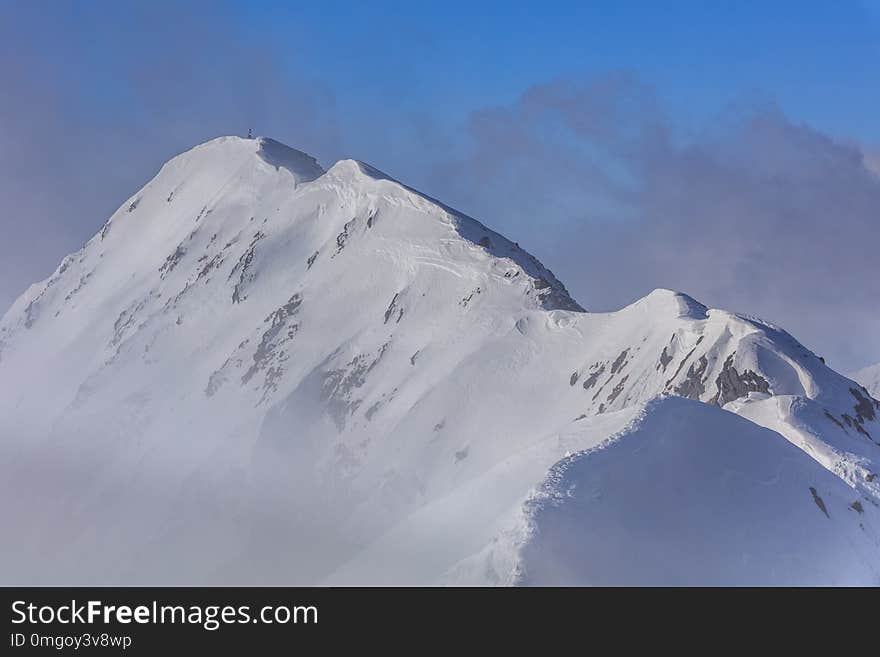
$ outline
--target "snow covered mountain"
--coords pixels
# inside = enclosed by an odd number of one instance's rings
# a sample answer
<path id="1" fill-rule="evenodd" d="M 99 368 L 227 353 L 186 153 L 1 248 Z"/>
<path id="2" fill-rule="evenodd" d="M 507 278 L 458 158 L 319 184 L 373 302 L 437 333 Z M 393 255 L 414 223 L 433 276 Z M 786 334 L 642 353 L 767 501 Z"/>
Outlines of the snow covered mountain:
<path id="1" fill-rule="evenodd" d="M 861 384 L 874 396 L 880 396 L 880 363 L 867 367 L 851 374 L 851 378 Z"/>
<path id="2" fill-rule="evenodd" d="M 0 574 L 6 583 L 402 583 L 880 583 L 880 403 L 782 330 L 756 319 L 708 309 L 685 295 L 661 289 L 615 313 L 586 313 L 544 265 L 503 236 L 360 162 L 344 159 L 325 172 L 313 158 L 271 140 L 224 137 L 173 158 L 110 218 L 99 233 L 16 301 L 0 322 L 0 433 L 2 449 L 0 518 L 8 530 L 0 555 Z"/>

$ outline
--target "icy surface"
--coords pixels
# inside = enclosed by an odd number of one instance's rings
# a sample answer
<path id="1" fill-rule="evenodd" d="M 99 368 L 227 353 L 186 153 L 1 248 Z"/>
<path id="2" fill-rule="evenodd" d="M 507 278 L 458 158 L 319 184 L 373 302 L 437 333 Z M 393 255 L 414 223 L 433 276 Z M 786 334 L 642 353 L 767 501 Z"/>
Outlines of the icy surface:
<path id="1" fill-rule="evenodd" d="M 66 257 L 51 277 L 27 290 L 0 320 L 0 519 L 8 529 L 0 552 L 0 580 L 11 583 L 511 583 L 516 580 L 528 497 L 565 455 L 594 447 L 629 426 L 659 395 L 686 397 L 727 419 L 722 407 L 752 421 L 725 424 L 735 435 L 741 427 L 787 448 L 806 474 L 816 461 L 869 505 L 880 499 L 880 405 L 856 383 L 836 373 L 790 335 L 759 320 L 707 308 L 684 294 L 659 289 L 615 313 L 586 313 L 548 269 L 514 242 L 356 160 L 339 161 L 325 172 L 310 156 L 270 140 L 223 137 L 178 155 L 122 206 L 81 250 Z M 876 551 L 867 533 L 851 539 Z M 684 462 L 681 478 L 693 475 Z"/>

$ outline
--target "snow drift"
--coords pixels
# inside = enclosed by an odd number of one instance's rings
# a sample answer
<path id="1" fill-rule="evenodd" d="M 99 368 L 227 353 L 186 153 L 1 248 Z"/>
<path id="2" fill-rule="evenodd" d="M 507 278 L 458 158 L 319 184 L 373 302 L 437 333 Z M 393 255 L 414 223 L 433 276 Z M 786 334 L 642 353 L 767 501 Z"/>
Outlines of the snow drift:
<path id="1" fill-rule="evenodd" d="M 855 585 L 880 582 L 880 563 L 877 559 L 878 509 L 874 504 L 861 502 L 846 484 L 771 432 L 734 415 L 687 400 L 670 397 L 650 403 L 635 427 L 605 446 L 570 456 L 554 466 L 537 494 L 528 502 L 529 536 L 522 550 L 521 583 L 549 585 L 793 585 L 816 584 Z"/>

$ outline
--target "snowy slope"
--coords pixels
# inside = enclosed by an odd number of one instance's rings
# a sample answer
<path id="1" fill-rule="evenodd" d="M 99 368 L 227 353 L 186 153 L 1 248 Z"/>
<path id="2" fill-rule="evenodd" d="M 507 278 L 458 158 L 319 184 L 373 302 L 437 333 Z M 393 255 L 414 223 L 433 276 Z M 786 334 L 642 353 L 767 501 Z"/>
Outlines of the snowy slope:
<path id="1" fill-rule="evenodd" d="M 867 367 L 851 374 L 851 378 L 864 386 L 872 395 L 876 397 L 880 396 L 880 363 Z"/>
<path id="2" fill-rule="evenodd" d="M 603 448 L 578 453 L 558 463 L 527 506 L 527 530 L 519 566 L 521 583 L 545 585 L 849 585 L 880 584 L 880 510 L 868 499 L 857 495 L 850 487 L 768 431 L 724 411 L 687 400 L 668 398 L 652 402 L 632 429 Z"/>
<path id="3" fill-rule="evenodd" d="M 660 289 L 616 313 L 585 313 L 551 272 L 518 246 L 473 220 L 353 160 L 340 161 L 325 172 L 311 157 L 270 140 L 226 137 L 209 142 L 175 158 L 111 217 L 97 236 L 16 301 L 0 323 L 0 434 L 3 438 L 3 520 L 21 539 L 3 544 L 2 579 L 86 582 L 406 583 L 428 582 L 509 583 L 516 572 L 519 547 L 498 537 L 519 536 L 523 504 L 557 461 L 622 431 L 659 395 L 677 395 L 734 411 L 771 430 L 762 437 L 790 441 L 856 494 L 879 500 L 880 406 L 860 386 L 839 375 L 784 331 L 754 319 L 708 309 L 684 295 Z"/>

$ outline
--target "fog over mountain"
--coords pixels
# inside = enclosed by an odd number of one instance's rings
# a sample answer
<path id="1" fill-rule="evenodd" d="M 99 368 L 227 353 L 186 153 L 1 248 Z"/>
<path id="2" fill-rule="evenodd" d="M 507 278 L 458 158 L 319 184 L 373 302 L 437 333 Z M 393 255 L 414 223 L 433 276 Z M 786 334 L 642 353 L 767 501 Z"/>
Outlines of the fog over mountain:
<path id="1" fill-rule="evenodd" d="M 15 542 L 3 542 L 0 571 L 9 583 L 492 584 L 880 584 L 880 401 L 782 328 L 750 315 L 709 308 L 685 293 L 659 288 L 614 312 L 598 312 L 522 246 L 476 220 L 358 160 L 341 160 L 324 169 L 314 157 L 272 139 L 221 136 L 169 160 L 149 183 L 129 197 L 82 248 L 65 257 L 51 276 L 25 290 L 0 321 L 0 518 Z M 707 254 L 684 247 L 678 257 L 714 275 Z M 863 166 L 855 151 L 842 149 L 839 162 Z M 735 240 L 738 224 L 732 223 L 717 248 Z M 604 274 L 628 276 L 622 263 Z M 766 175 L 775 176 L 774 162 L 763 160 Z M 866 204 L 874 182 L 863 178 Z"/>

